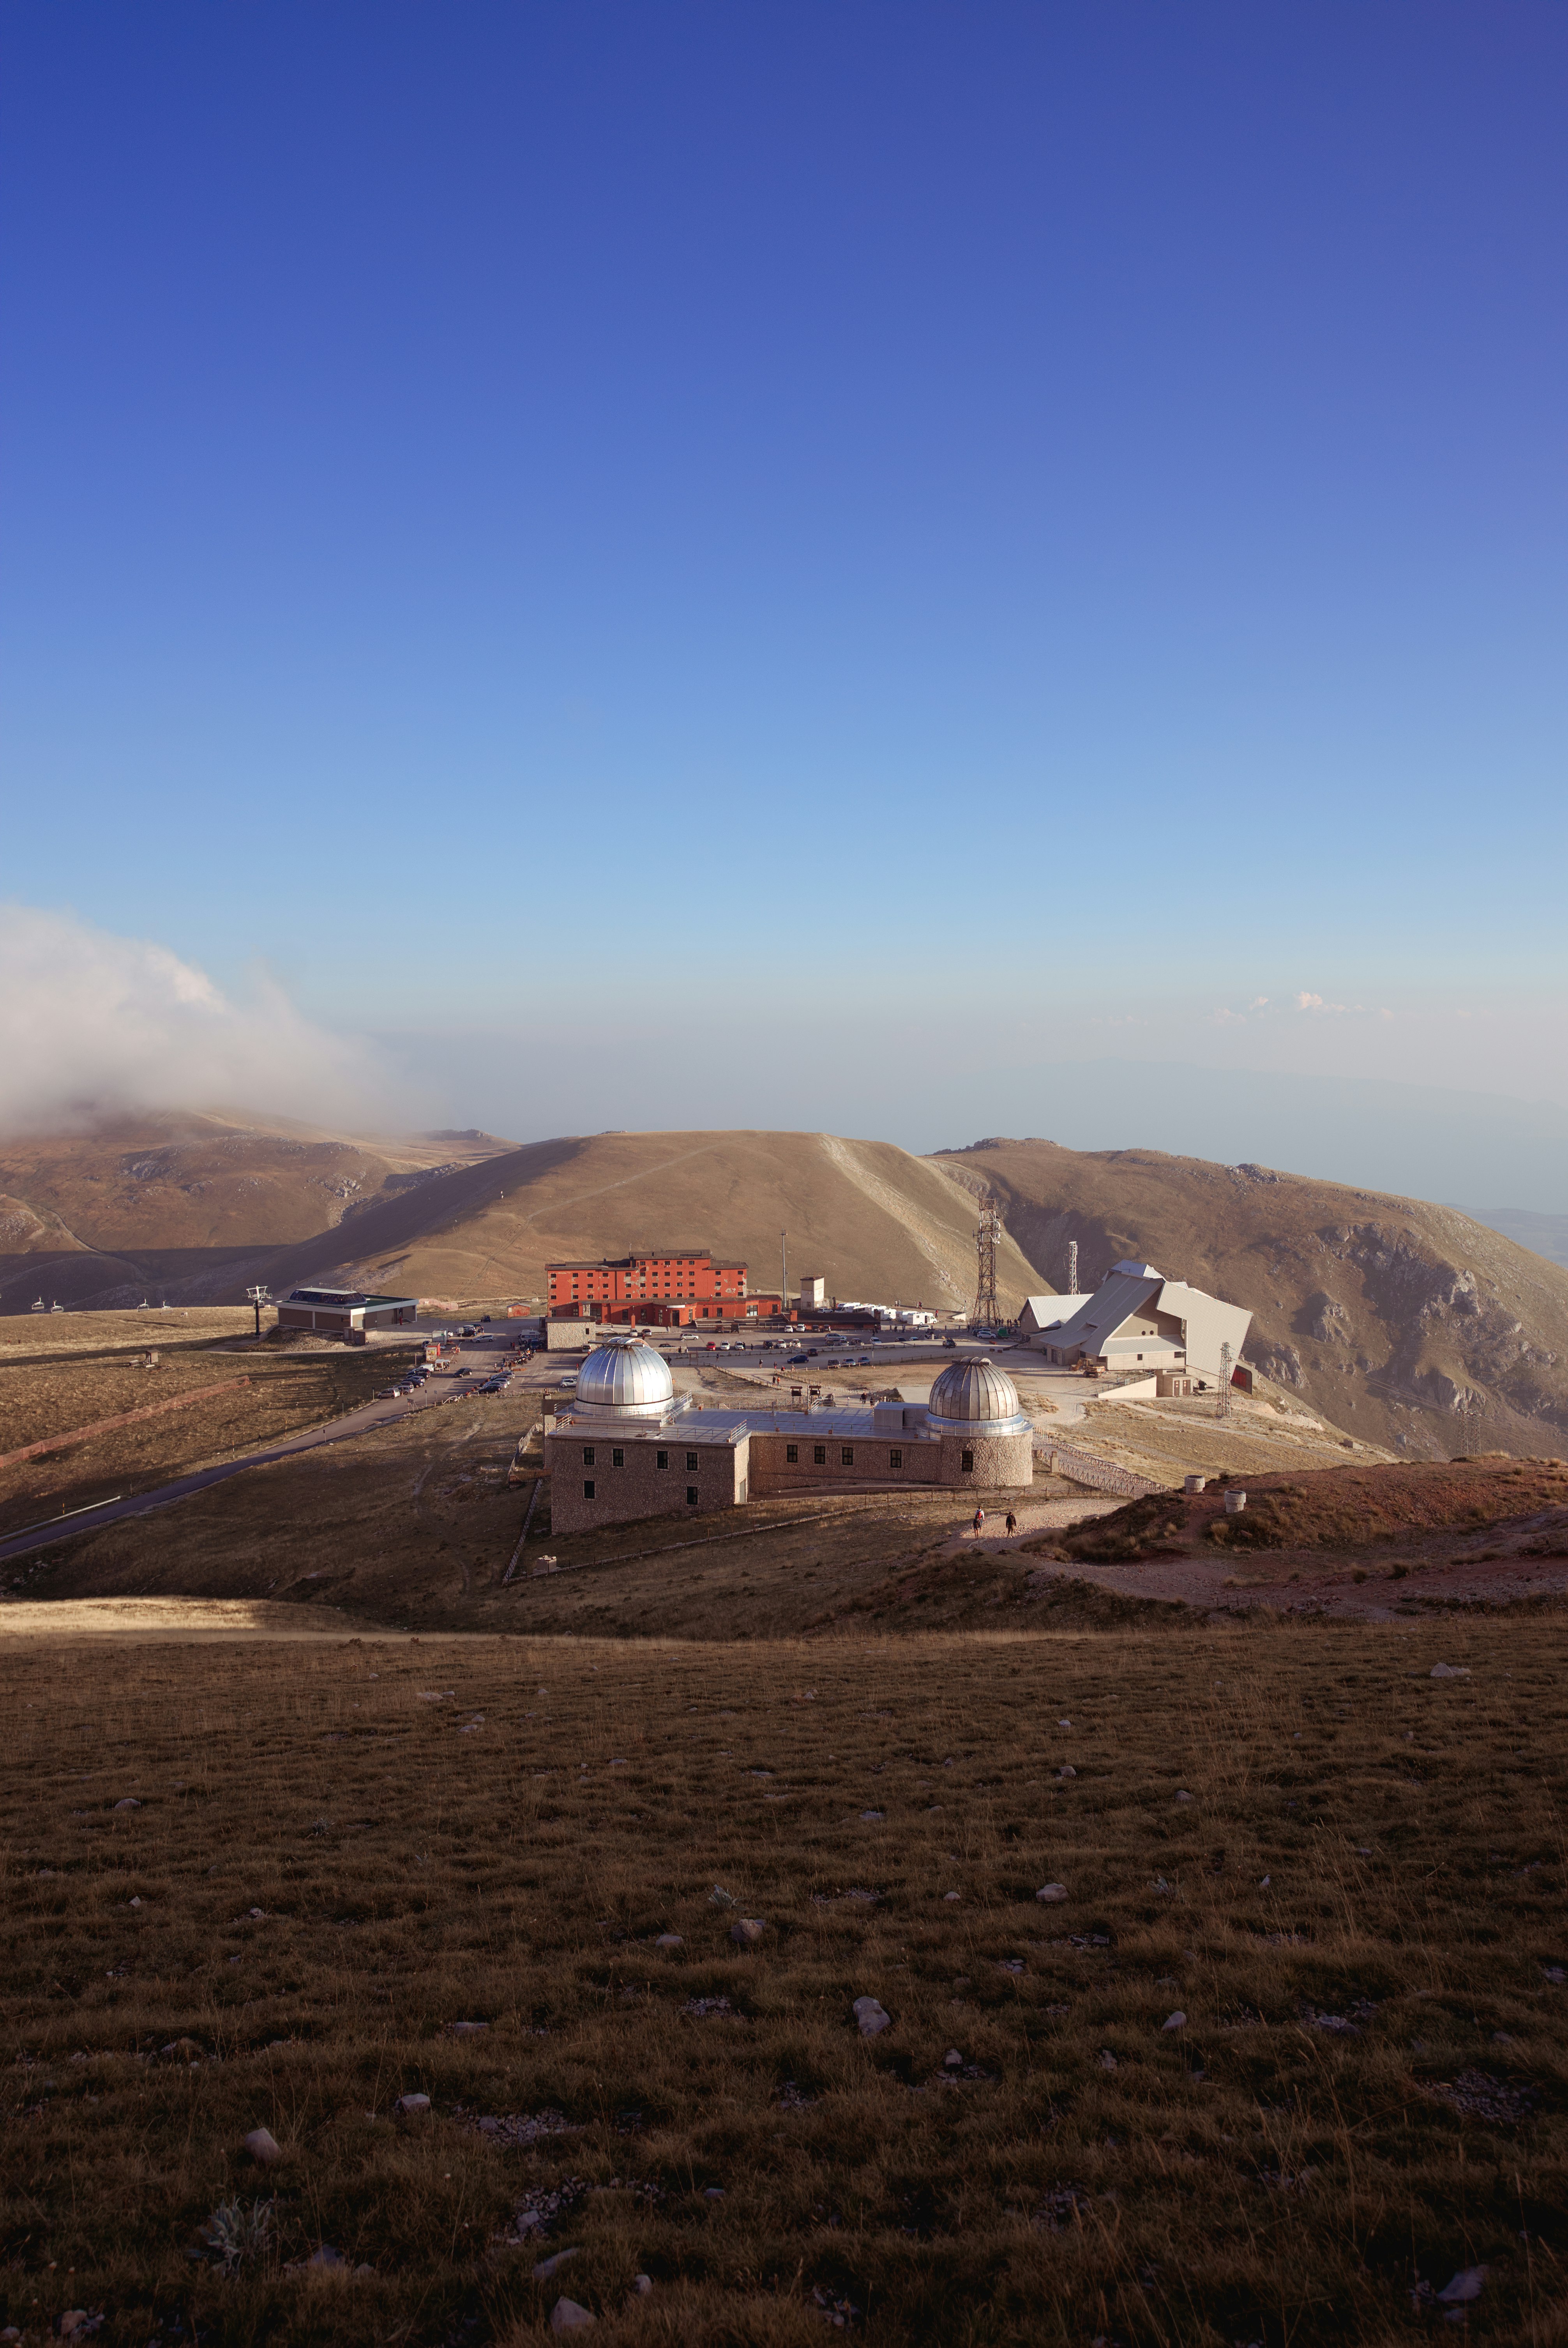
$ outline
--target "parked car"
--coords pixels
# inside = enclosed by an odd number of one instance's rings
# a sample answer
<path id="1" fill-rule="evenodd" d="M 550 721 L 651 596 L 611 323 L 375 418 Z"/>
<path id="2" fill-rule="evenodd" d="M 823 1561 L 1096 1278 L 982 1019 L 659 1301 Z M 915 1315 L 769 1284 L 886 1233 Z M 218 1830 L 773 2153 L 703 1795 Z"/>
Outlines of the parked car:
<path id="1" fill-rule="evenodd" d="M 809 1357 L 806 1354 L 801 1353 L 787 1357 L 786 1366 L 803 1366 L 806 1365 Z"/>
<path id="2" fill-rule="evenodd" d="M 858 1357 L 856 1365 L 865 1366 L 872 1366 L 872 1356 L 868 1354 L 863 1354 Z"/>

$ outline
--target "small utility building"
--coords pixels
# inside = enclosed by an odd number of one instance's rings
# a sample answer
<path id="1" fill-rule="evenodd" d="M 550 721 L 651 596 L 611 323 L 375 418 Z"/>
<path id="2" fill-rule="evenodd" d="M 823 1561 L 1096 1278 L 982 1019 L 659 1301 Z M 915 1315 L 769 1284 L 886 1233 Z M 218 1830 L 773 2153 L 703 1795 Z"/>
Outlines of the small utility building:
<path id="1" fill-rule="evenodd" d="M 277 1304 L 277 1324 L 280 1328 L 302 1330 L 356 1342 L 369 1330 L 413 1325 L 417 1316 L 419 1299 L 322 1288 L 298 1288 Z"/>
<path id="2" fill-rule="evenodd" d="M 1222 1348 L 1228 1344 L 1232 1365 L 1238 1364 L 1252 1316 L 1249 1310 L 1220 1301 L 1181 1282 L 1168 1280 L 1152 1265 L 1125 1260 L 1116 1263 L 1097 1290 L 1086 1298 L 1030 1299 L 1029 1309 L 1037 1324 L 1029 1344 L 1050 1362 L 1068 1368 L 1091 1365 L 1101 1372 L 1141 1375 L 1174 1372 L 1205 1384 L 1223 1382 Z M 1073 1306 L 1070 1313 L 1040 1326 L 1039 1308 Z"/>

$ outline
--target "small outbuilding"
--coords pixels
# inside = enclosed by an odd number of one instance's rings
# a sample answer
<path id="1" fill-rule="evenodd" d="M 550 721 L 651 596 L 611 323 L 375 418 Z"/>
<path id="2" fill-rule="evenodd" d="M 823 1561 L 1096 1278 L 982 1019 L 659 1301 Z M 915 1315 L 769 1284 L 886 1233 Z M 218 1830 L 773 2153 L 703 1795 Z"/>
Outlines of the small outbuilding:
<path id="1" fill-rule="evenodd" d="M 1072 1314 L 1030 1336 L 1030 1345 L 1050 1363 L 1064 1367 L 1091 1366 L 1101 1372 L 1142 1375 L 1175 1374 L 1205 1385 L 1218 1385 L 1224 1376 L 1223 1348 L 1229 1345 L 1231 1365 L 1236 1364 L 1250 1327 L 1251 1311 L 1213 1297 L 1182 1282 L 1168 1280 L 1151 1264 L 1125 1260 L 1117 1262 L 1091 1296 L 1079 1300 L 1044 1300 L 1051 1303 L 1076 1303 Z"/>
<path id="2" fill-rule="evenodd" d="M 419 1308 L 418 1297 L 401 1297 L 323 1288 L 298 1288 L 278 1303 L 276 1310 L 279 1328 L 302 1330 L 359 1343 L 368 1331 L 414 1325 Z"/>

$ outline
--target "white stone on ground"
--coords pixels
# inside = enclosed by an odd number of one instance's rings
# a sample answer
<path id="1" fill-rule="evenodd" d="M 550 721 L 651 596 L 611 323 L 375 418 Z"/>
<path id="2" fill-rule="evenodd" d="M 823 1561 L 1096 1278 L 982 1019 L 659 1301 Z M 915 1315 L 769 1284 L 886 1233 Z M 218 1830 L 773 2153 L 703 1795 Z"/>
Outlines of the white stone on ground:
<path id="1" fill-rule="evenodd" d="M 1167 2031 L 1175 2030 L 1185 2026 L 1186 2019 L 1184 2012 L 1178 2010 L 1168 2016 L 1161 2027 Z"/>
<path id="2" fill-rule="evenodd" d="M 1049 1904 L 1065 1901 L 1069 1896 L 1066 1887 L 1059 1883 L 1048 1883 L 1038 1890 L 1036 1895 L 1037 1901 Z"/>
<path id="3" fill-rule="evenodd" d="M 876 1999 L 866 1994 L 854 2001 L 853 2008 L 861 2034 L 869 2037 L 878 2034 L 891 2026 L 891 2018 Z"/>
<path id="4" fill-rule="evenodd" d="M 259 2127 L 248 2134 L 243 2140 L 245 2148 L 258 2164 L 264 2166 L 273 2165 L 282 2157 L 282 2148 L 269 2129 Z"/>
<path id="5" fill-rule="evenodd" d="M 592 2312 L 581 2304 L 563 2296 L 556 2303 L 550 2315 L 550 2328 L 558 2336 L 594 2326 L 596 2320 Z"/>

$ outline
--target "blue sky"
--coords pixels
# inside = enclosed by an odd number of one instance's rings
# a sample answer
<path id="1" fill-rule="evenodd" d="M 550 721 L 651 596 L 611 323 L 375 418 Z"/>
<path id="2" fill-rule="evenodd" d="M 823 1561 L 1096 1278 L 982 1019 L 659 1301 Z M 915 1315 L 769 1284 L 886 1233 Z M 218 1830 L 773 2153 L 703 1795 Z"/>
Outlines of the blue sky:
<path id="1" fill-rule="evenodd" d="M 1566 1102 L 1562 942 L 1567 16 L 1543 5 L 993 5 L 171 6 L 10 10 L 0 40 L 3 896 L 169 950 L 243 1000 L 260 963 L 319 1027 L 381 1035 L 452 1117 L 521 1132 L 649 1121 L 862 1124 L 930 1147 L 974 1097 L 941 1071 L 989 1069 L 988 1129 L 1051 1130 L 1028 1070 L 1107 1056 L 1311 1077 L 1406 1080 Z M 481 910 L 517 925 L 517 951 L 451 950 Z M 594 1056 L 563 1085 L 545 1030 L 560 1016 Z"/>

